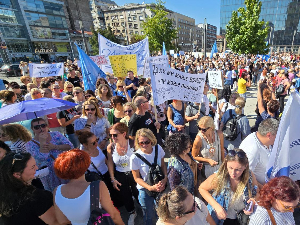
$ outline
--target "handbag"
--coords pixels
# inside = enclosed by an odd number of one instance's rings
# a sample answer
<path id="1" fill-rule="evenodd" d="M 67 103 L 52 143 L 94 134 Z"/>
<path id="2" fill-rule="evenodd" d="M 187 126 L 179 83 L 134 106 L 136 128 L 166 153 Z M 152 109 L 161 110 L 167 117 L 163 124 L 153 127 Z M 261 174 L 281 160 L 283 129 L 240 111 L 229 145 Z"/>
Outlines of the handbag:
<path id="1" fill-rule="evenodd" d="M 115 225 L 115 224 L 110 216 L 103 208 L 99 208 L 99 185 L 100 181 L 95 181 L 90 184 L 90 215 L 89 220 L 87 225 Z"/>
<path id="2" fill-rule="evenodd" d="M 249 218 L 250 216 L 245 214 L 243 210 L 240 211 L 236 213 L 238 214 L 236 216 L 239 224 L 242 225 L 248 225 L 250 218 Z M 249 196 L 251 199 L 252 194 L 250 188 L 249 182 L 248 181 L 248 186 Z"/>
<path id="3" fill-rule="evenodd" d="M 92 172 L 94 171 L 87 170 L 87 173 L 85 174 L 85 178 L 87 182 L 91 182 L 101 180 L 103 180 L 103 176 L 102 174 L 97 168 L 91 160 L 91 164 L 97 172 Z"/>
<path id="4" fill-rule="evenodd" d="M 279 84 L 279 85 L 276 89 L 276 94 L 277 96 L 283 94 L 285 90 L 285 88 L 283 84 Z"/>

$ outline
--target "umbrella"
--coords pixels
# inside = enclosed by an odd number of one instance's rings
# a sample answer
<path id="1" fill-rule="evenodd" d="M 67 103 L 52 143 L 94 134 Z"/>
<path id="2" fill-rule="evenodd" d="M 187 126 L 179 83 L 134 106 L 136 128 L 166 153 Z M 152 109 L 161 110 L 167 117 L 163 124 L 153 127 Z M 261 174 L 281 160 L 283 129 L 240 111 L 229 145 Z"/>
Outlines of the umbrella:
<path id="1" fill-rule="evenodd" d="M 41 98 L 39 99 L 24 101 L 6 106 L 0 109 L 0 125 L 10 123 L 27 120 L 32 119 L 53 113 L 69 109 L 77 105 L 77 104 L 67 101 L 59 99 L 49 98 Z"/>

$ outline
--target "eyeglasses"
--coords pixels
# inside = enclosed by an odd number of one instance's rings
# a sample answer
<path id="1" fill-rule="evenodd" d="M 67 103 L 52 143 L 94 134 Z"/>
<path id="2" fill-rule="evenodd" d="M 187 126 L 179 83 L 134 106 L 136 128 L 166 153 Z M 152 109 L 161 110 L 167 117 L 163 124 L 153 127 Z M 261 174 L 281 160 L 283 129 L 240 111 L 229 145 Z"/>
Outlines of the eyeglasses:
<path id="1" fill-rule="evenodd" d="M 53 87 L 53 89 L 61 89 L 58 87 Z"/>
<path id="2" fill-rule="evenodd" d="M 95 111 L 97 109 L 95 108 L 85 108 L 85 111 Z"/>
<path id="3" fill-rule="evenodd" d="M 119 134 L 109 134 L 110 137 L 112 138 L 113 136 L 115 139 L 118 135 Z"/>
<path id="4" fill-rule="evenodd" d="M 40 92 L 33 92 L 32 95 L 36 95 L 41 93 Z"/>
<path id="5" fill-rule="evenodd" d="M 93 96 L 91 95 L 85 95 L 85 98 L 89 98 Z"/>
<path id="6" fill-rule="evenodd" d="M 48 125 L 44 124 L 41 124 L 37 125 L 33 126 L 33 127 L 35 130 L 39 130 L 40 128 L 44 128 Z"/>
<path id="7" fill-rule="evenodd" d="M 182 214 L 184 215 L 191 214 L 189 213 L 194 213 L 196 209 L 196 206 L 197 204 L 195 200 L 195 195 L 194 197 L 194 203 L 191 210 L 184 213 Z"/>
<path id="8" fill-rule="evenodd" d="M 293 211 L 294 208 L 296 208 L 296 206 L 285 206 L 282 202 L 281 200 L 277 199 L 283 208 L 287 211 Z"/>
<path id="9" fill-rule="evenodd" d="M 246 157 L 246 153 L 243 151 L 238 151 L 238 152 L 234 150 L 229 150 L 228 152 L 228 156 L 231 157 L 235 157 L 237 154 L 240 159 L 241 157 L 241 159 Z"/>
<path id="10" fill-rule="evenodd" d="M 148 141 L 143 141 L 145 142 L 139 142 L 139 145 L 148 145 L 152 142 Z"/>
<path id="11" fill-rule="evenodd" d="M 24 156 L 22 154 L 18 153 L 14 155 L 12 163 L 12 166 L 14 166 L 15 161 L 18 161 L 23 160 Z"/>
<path id="12" fill-rule="evenodd" d="M 75 92 L 72 94 L 80 94 L 82 92 Z"/>
<path id="13" fill-rule="evenodd" d="M 130 113 L 134 110 L 127 110 L 125 111 L 123 112 L 125 113 Z"/>
<path id="14" fill-rule="evenodd" d="M 204 128 L 200 128 L 202 127 L 197 126 L 199 130 L 205 132 L 203 133 L 208 132 L 206 131 L 210 129 L 210 127 Z"/>
<path id="15" fill-rule="evenodd" d="M 73 88 L 72 85 L 71 87 L 67 87 L 67 89 Z"/>

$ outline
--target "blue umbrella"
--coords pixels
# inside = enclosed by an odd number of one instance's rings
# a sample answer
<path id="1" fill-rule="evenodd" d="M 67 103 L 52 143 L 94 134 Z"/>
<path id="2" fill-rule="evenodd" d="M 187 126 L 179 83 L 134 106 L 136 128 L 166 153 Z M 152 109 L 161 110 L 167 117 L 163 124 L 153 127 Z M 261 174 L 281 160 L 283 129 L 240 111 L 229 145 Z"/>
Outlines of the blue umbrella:
<path id="1" fill-rule="evenodd" d="M 49 98 L 41 98 L 39 99 L 24 101 L 10 105 L 8 105 L 0 109 L 0 125 L 5 124 L 32 119 L 57 112 L 65 110 L 72 108 L 78 104 L 67 101 L 59 99 Z"/>

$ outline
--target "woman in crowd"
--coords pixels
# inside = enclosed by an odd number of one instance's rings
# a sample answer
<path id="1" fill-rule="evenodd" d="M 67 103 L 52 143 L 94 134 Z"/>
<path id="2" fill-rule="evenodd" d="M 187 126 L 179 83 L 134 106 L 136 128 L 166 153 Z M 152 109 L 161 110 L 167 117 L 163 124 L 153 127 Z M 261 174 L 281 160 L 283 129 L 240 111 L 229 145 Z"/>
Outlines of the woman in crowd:
<path id="1" fill-rule="evenodd" d="M 220 109 L 220 113 L 223 117 L 223 115 L 227 110 L 233 109 L 234 110 L 236 108 L 235 103 L 236 99 L 240 96 L 236 93 L 232 93 L 230 96 L 230 97 L 229 101 L 221 104 L 220 106 L 221 110 Z"/>
<path id="2" fill-rule="evenodd" d="M 259 192 L 258 206 L 255 209 L 253 214 L 250 216 L 250 220 L 249 225 L 263 224 L 268 225 L 280 224 L 291 225 L 295 224 L 294 216 L 293 215 L 294 209 L 299 203 L 300 193 L 299 186 L 292 180 L 289 177 L 283 176 L 271 179 L 268 183 L 267 182 Z M 271 216 L 276 221 L 273 224 Z"/>
<path id="3" fill-rule="evenodd" d="M 197 201 L 193 196 L 185 187 L 181 186 L 177 186 L 175 189 L 168 193 L 163 194 L 159 200 L 156 210 L 159 217 L 159 219 L 156 225 L 199 225 L 197 224 L 206 225 L 216 225 L 212 218 L 208 212 L 207 208 L 203 202 L 198 199 Z"/>
<path id="4" fill-rule="evenodd" d="M 24 99 L 25 101 L 30 100 L 32 100 L 31 93 L 31 89 L 36 88 L 38 87 L 33 83 L 28 83 L 27 86 L 27 92 L 29 93 L 25 94 Z"/>
<path id="5" fill-rule="evenodd" d="M 100 84 L 99 89 L 98 87 L 98 92 L 97 99 L 102 103 L 102 107 L 105 108 L 111 108 L 111 103 L 112 93 L 110 87 L 106 84 Z"/>
<path id="6" fill-rule="evenodd" d="M 23 76 L 19 78 L 21 79 L 20 80 L 23 84 L 20 88 L 26 91 L 27 94 L 27 84 L 31 82 L 31 80 L 30 76 Z"/>
<path id="7" fill-rule="evenodd" d="M 64 92 L 68 95 L 73 95 L 73 90 L 74 86 L 71 82 L 67 81 L 65 81 L 64 86 Z"/>
<path id="8" fill-rule="evenodd" d="M 243 71 L 245 72 L 242 72 L 241 77 L 238 81 L 238 91 L 237 91 L 241 98 L 242 96 L 245 100 L 246 102 L 246 97 L 247 87 L 250 87 L 251 85 L 250 75 L 247 75 L 247 72 Z"/>
<path id="9" fill-rule="evenodd" d="M 9 105 L 14 104 L 17 99 L 17 96 L 13 91 L 3 90 L 1 91 L 0 92 L 0 98 L 2 101 L 2 106 L 0 107 L 3 107 Z"/>
<path id="10" fill-rule="evenodd" d="M 128 126 L 129 121 L 133 114 L 134 114 L 136 110 L 136 106 L 131 102 L 125 102 L 127 103 L 123 104 L 123 108 L 125 116 L 120 120 L 121 123 L 125 123 Z"/>
<path id="11" fill-rule="evenodd" d="M 82 225 L 88 223 L 90 215 L 90 182 L 85 181 L 85 173 L 89 167 L 91 162 L 90 156 L 84 151 L 77 149 L 73 149 L 59 155 L 54 164 L 55 172 L 59 178 L 69 180 L 68 184 L 58 186 L 54 191 L 54 206 L 57 219 L 60 224 L 65 224 Z M 104 182 L 100 181 L 99 188 L 99 208 L 105 209 L 116 225 L 124 225 L 119 212 L 117 210 L 113 205 L 110 196 L 110 194 Z"/>
<path id="12" fill-rule="evenodd" d="M 128 127 L 123 123 L 116 123 L 111 127 L 110 131 L 110 135 L 112 142 L 107 148 L 108 167 L 111 180 L 114 188 L 119 192 L 118 195 L 123 201 L 127 212 L 129 213 L 128 225 L 133 225 L 136 216 L 136 212 L 134 204 L 133 197 L 138 201 L 138 191 L 130 167 L 130 158 L 134 151 L 133 141 L 130 140 L 128 136 Z"/>
<path id="13" fill-rule="evenodd" d="M 131 102 L 131 99 L 126 89 L 125 82 L 122 80 L 118 80 L 116 85 L 116 89 L 113 93 L 113 96 L 120 96 L 126 98 L 128 102 Z"/>
<path id="14" fill-rule="evenodd" d="M 152 131 L 148 129 L 142 128 L 136 132 L 135 141 L 135 148 L 137 149 L 136 153 L 138 153 L 147 160 L 150 164 L 154 163 L 155 153 L 157 147 L 157 163 L 162 169 L 165 178 L 155 185 L 151 186 L 145 182 L 147 174 L 149 170 L 149 166 L 134 154 L 130 157 L 130 165 L 132 172 L 134 178 L 137 184 L 137 188 L 139 191 L 139 201 L 141 205 L 143 212 L 143 217 L 145 225 L 152 225 L 155 218 L 155 212 L 154 208 L 155 204 L 155 198 L 148 195 L 145 189 L 151 191 L 160 193 L 165 189 L 167 181 L 167 169 L 164 161 L 164 157 L 165 153 L 161 146 L 157 145 L 157 141 Z"/>
<path id="15" fill-rule="evenodd" d="M 51 89 L 53 93 L 52 97 L 58 99 L 63 99 L 63 96 L 64 98 L 67 94 L 63 92 L 60 92 L 60 88 L 59 84 L 55 83 L 53 85 L 52 83 Z"/>
<path id="16" fill-rule="evenodd" d="M 0 161 L 9 153 L 11 153 L 11 150 L 7 144 L 0 140 Z"/>
<path id="17" fill-rule="evenodd" d="M 85 100 L 87 100 L 92 97 L 96 98 L 95 93 L 91 90 L 86 90 L 85 93 Z"/>
<path id="18" fill-rule="evenodd" d="M 32 101 L 33 100 L 37 99 L 42 98 L 42 94 L 40 89 L 36 88 L 32 88 L 30 91 Z"/>
<path id="19" fill-rule="evenodd" d="M 98 145 L 101 150 L 105 149 L 108 143 L 109 137 L 108 139 L 109 129 L 109 123 L 105 117 L 101 114 L 98 106 L 96 102 L 97 99 L 90 98 L 90 99 L 83 104 L 82 112 L 82 116 L 79 118 L 75 120 L 74 127 L 75 131 L 84 129 L 93 133 L 97 138 Z"/>
<path id="20" fill-rule="evenodd" d="M 10 148 L 12 151 L 19 152 L 26 152 L 26 143 L 30 141 L 32 138 L 31 133 L 23 126 L 19 124 L 4 124 L 2 130 L 3 128 L 3 131 L 6 135 L 8 139 L 11 143 Z"/>
<path id="21" fill-rule="evenodd" d="M 34 158 L 28 153 L 10 153 L 3 158 L 0 162 L 0 185 L 0 224 L 5 225 L 13 225 L 17 224 L 28 225 L 40 225 L 49 224 L 54 225 L 59 224 L 56 218 L 53 203 L 53 197 L 51 192 L 40 189 L 36 189 L 31 183 L 35 176 L 35 173 L 38 168 Z"/>
<path id="22" fill-rule="evenodd" d="M 40 87 L 42 81 L 42 77 L 33 77 L 32 79 L 32 83 L 34 83 L 35 84 L 37 88 L 41 88 Z"/>
<path id="23" fill-rule="evenodd" d="M 280 113 L 283 113 L 284 107 L 284 100 L 287 95 L 287 92 L 291 85 L 288 78 L 285 75 L 285 70 L 281 70 L 279 74 L 277 75 L 276 80 L 276 88 L 278 88 L 280 84 L 284 86 L 284 91 L 280 94 L 277 96 L 279 100 L 280 106 Z"/>
<path id="24" fill-rule="evenodd" d="M 109 110 L 108 115 L 108 120 L 110 123 L 112 125 L 118 122 L 120 122 L 121 119 L 124 118 L 125 114 L 123 108 L 123 103 L 124 105 L 127 101 L 126 98 L 118 96 L 113 96 L 111 100 L 111 105 L 112 103 L 113 108 Z"/>
<path id="25" fill-rule="evenodd" d="M 173 100 L 171 104 L 170 103 L 167 112 L 167 116 L 169 123 L 168 128 L 167 128 L 170 134 L 178 132 L 184 132 L 185 130 L 185 106 L 183 102 L 179 100 Z"/>
<path id="26" fill-rule="evenodd" d="M 49 173 L 47 176 L 40 178 L 42 182 L 45 189 L 51 191 L 62 182 L 55 174 L 53 170 L 53 164 L 54 160 L 62 151 L 66 151 L 74 147 L 69 140 L 60 133 L 58 132 L 49 132 L 49 127 L 45 120 L 41 118 L 36 118 L 31 121 L 31 128 L 34 133 L 33 139 L 26 144 L 26 148 L 27 152 L 31 153 L 32 156 L 36 161 L 38 168 L 48 167 Z"/>
<path id="27" fill-rule="evenodd" d="M 238 225 L 239 223 L 237 219 L 237 213 L 243 210 L 246 215 L 250 215 L 253 211 L 253 206 L 255 203 L 254 197 L 255 199 L 257 188 L 257 182 L 255 176 L 249 169 L 249 163 L 245 152 L 241 149 L 229 150 L 224 161 L 217 172 L 208 177 L 199 187 L 199 191 L 202 196 L 208 203 L 208 209 L 216 224 L 233 225 Z M 247 204 L 251 202 L 252 200 L 253 204 L 249 211 L 244 210 Z"/>
<path id="28" fill-rule="evenodd" d="M 170 186 L 171 191 L 179 185 L 184 186 L 190 193 L 194 195 L 195 189 L 197 182 L 197 164 L 194 160 L 190 154 L 191 143 L 190 142 L 190 138 L 187 134 L 183 133 L 176 133 L 169 136 L 166 141 L 166 146 L 167 150 L 171 153 L 171 158 L 169 159 L 167 172 L 168 174 L 168 178 Z"/>
<path id="29" fill-rule="evenodd" d="M 204 116 L 199 120 L 198 127 L 199 131 L 193 145 L 192 152 L 192 157 L 199 162 L 203 162 L 204 164 L 205 176 L 208 177 L 218 170 L 220 166 L 224 159 L 224 139 L 222 131 L 218 130 L 217 132 L 215 129 L 214 122 L 212 118 L 208 116 Z"/>
<path id="30" fill-rule="evenodd" d="M 73 90 L 73 94 L 74 98 L 73 99 L 75 102 L 76 103 L 81 106 L 82 106 L 85 101 L 85 98 L 83 89 L 79 87 L 74 87 Z"/>
<path id="31" fill-rule="evenodd" d="M 244 115 L 243 116 L 243 111 L 245 106 L 245 102 L 244 98 L 240 97 L 238 97 L 235 101 L 235 110 L 231 109 L 226 111 L 222 117 L 221 121 L 220 130 L 224 130 L 225 126 L 227 125 L 227 121 L 232 118 L 236 118 L 237 120 L 237 132 L 238 134 L 235 140 L 231 140 L 231 141 L 225 138 L 224 139 L 224 146 L 227 150 L 231 150 L 235 148 L 238 148 L 244 138 L 246 138 L 251 132 L 251 130 L 248 118 Z"/>

